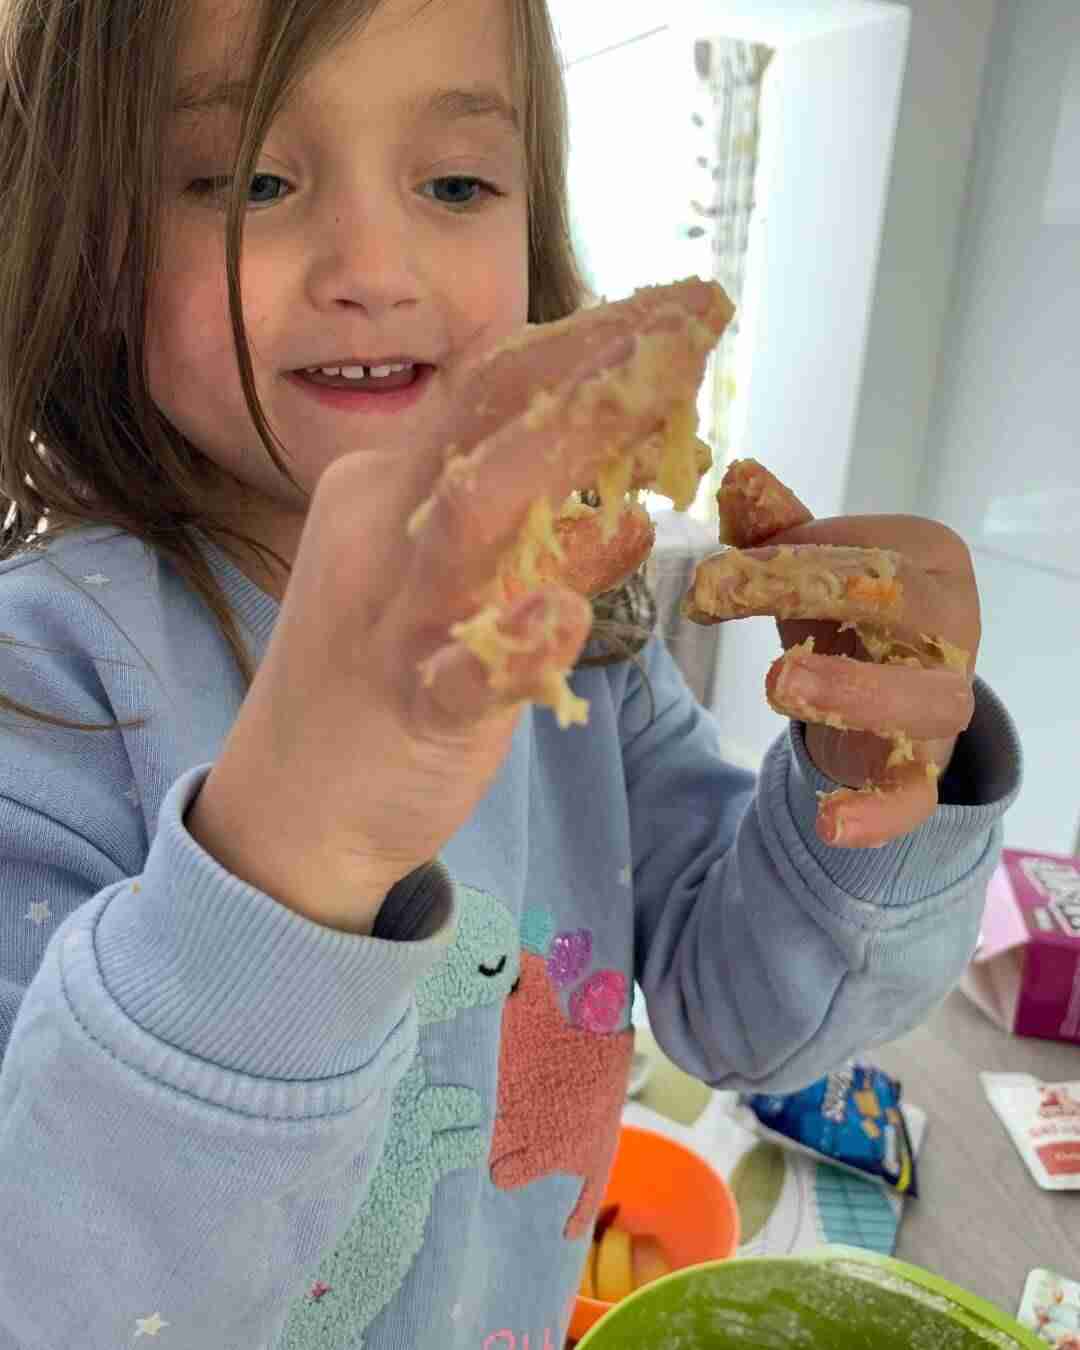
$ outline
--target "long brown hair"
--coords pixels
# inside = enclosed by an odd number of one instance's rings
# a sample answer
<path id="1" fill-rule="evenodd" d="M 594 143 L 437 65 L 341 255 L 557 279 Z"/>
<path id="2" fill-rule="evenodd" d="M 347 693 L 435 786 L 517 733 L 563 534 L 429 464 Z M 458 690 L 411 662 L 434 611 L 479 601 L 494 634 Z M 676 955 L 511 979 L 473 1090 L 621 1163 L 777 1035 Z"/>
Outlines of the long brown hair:
<path id="1" fill-rule="evenodd" d="M 221 472 L 160 412 L 149 395 L 144 346 L 148 293 L 160 248 L 160 151 L 174 90 L 175 60 L 191 5 L 181 0 L 5 0 L 0 16 L 0 360 L 0 561 L 42 545 L 41 521 L 49 538 L 86 526 L 110 526 L 136 537 L 170 563 L 211 610 L 249 688 L 255 671 L 231 607 L 196 539 L 200 534 L 227 553 L 226 540 L 276 561 L 289 574 L 286 560 L 227 522 L 214 508 Z M 567 108 L 562 66 L 545 0 L 511 0 L 514 94 L 522 115 L 529 179 L 529 320 L 538 324 L 564 317 L 591 300 L 572 247 L 567 200 Z M 275 465 L 299 491 L 257 398 L 241 307 L 239 263 L 247 190 L 263 141 L 283 101 L 311 67 L 377 9 L 379 0 L 278 0 L 261 5 L 254 37 L 254 82 L 245 108 L 228 209 L 226 259 L 231 319 L 245 398 L 258 433 Z M 649 636 L 647 589 L 639 577 L 628 589 L 597 598 L 592 636 L 579 666 L 632 658 Z M 142 726 L 146 719 L 100 725 L 65 721 L 0 695 L 0 706 L 52 724 L 88 731 Z"/>

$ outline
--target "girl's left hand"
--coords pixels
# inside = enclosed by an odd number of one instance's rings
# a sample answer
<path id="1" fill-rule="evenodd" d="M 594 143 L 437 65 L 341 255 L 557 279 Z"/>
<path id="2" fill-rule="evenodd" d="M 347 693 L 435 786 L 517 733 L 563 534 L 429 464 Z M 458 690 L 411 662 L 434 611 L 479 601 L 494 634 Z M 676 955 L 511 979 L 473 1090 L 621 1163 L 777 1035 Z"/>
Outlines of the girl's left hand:
<path id="1" fill-rule="evenodd" d="M 937 777 L 947 769 L 959 734 L 969 724 L 974 706 L 971 685 L 981 634 L 980 601 L 970 552 L 959 535 L 938 522 L 913 516 L 881 515 L 816 520 L 768 537 L 768 548 L 785 545 L 887 549 L 901 556 L 904 591 L 903 629 L 909 634 L 942 638 L 970 654 L 966 674 L 941 667 L 874 663 L 854 630 L 833 622 L 801 620 L 777 621 L 786 654 L 771 667 L 766 684 L 773 708 L 805 723 L 807 752 L 821 773 L 853 790 L 823 798 L 816 827 L 821 839 L 838 847 L 878 847 L 919 827 L 938 806 Z M 896 744 L 881 733 L 887 729 L 903 731 L 914 742 L 914 760 L 887 766 Z M 789 650 L 813 636 L 813 652 Z M 825 723 L 835 717 L 852 729 L 840 730 Z"/>

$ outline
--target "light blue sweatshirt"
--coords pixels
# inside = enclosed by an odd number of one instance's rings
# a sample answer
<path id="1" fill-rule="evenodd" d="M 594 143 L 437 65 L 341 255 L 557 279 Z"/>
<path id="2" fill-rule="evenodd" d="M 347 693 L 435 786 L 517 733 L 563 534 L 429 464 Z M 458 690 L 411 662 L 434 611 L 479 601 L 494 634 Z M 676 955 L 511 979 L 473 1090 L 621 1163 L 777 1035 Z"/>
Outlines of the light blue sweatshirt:
<path id="1" fill-rule="evenodd" d="M 560 731 L 548 708 L 526 710 L 493 788 L 439 857 L 390 892 L 371 938 L 328 930 L 225 871 L 185 831 L 183 819 L 221 748 L 243 698 L 239 672 L 208 610 L 170 567 L 126 533 L 94 527 L 0 565 L 0 632 L 37 648 L 0 644 L 0 690 L 32 707 L 86 723 L 149 717 L 142 730 L 82 733 L 0 716 L 0 1350 L 359 1350 L 559 1350 L 615 1143 L 630 1061 L 632 981 L 640 981 L 655 1036 L 675 1062 L 714 1087 L 790 1091 L 913 1026 L 946 995 L 974 950 L 987 880 L 1000 851 L 1000 818 L 1018 791 L 1021 749 L 1009 715 L 984 683 L 976 682 L 976 714 L 944 782 L 946 804 L 916 833 L 876 851 L 831 850 L 815 836 L 816 791 L 835 787 L 812 766 L 796 723 L 771 747 L 757 781 L 720 758 L 715 721 L 697 704 L 660 639 L 642 653 L 656 697 L 655 719 L 639 671 L 630 663 L 576 672 L 570 683 L 590 704 L 589 726 Z M 206 545 L 259 662 L 280 607 Z"/>

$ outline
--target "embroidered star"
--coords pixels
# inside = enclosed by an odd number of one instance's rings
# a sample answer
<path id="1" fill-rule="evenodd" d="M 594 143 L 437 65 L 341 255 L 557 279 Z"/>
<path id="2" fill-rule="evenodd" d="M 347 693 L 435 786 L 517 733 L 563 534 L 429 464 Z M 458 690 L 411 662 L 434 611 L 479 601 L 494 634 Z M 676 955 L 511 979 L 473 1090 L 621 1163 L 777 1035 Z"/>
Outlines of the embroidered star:
<path id="1" fill-rule="evenodd" d="M 40 926 L 46 923 L 52 916 L 47 901 L 39 901 L 31 903 L 29 910 L 25 917 L 36 925 Z"/>
<path id="2" fill-rule="evenodd" d="M 626 865 L 619 873 L 618 881 L 621 886 L 628 887 L 632 886 L 632 873 L 630 865 Z"/>
<path id="3" fill-rule="evenodd" d="M 99 573 L 95 573 L 82 577 L 83 581 L 89 584 L 97 586 L 102 586 L 109 583 L 110 579 L 106 576 Z"/>
<path id="4" fill-rule="evenodd" d="M 139 799 L 137 786 L 134 782 L 129 789 L 122 794 L 127 799 L 134 805 L 138 805 Z"/>
<path id="5" fill-rule="evenodd" d="M 136 1319 L 136 1330 L 135 1335 L 137 1339 L 144 1334 L 156 1336 L 159 1331 L 170 1324 L 162 1320 L 159 1313 L 155 1312 L 150 1318 Z"/>

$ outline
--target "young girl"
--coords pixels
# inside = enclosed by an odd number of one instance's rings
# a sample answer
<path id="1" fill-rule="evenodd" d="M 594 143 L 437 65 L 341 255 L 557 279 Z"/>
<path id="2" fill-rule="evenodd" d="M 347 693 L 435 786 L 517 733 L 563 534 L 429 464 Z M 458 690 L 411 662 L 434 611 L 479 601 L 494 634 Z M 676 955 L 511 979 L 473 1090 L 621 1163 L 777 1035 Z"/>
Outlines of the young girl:
<path id="1" fill-rule="evenodd" d="M 639 334 L 675 330 L 708 309 L 708 288 L 683 286 L 603 308 L 479 364 L 523 324 L 559 320 L 584 304 L 566 227 L 564 91 L 544 0 L 196 0 L 7 0 L 0 21 L 2 490 L 10 504 L 3 543 L 0 771 L 0 1350 L 115 1350 L 150 1338 L 174 1350 L 559 1350 L 616 1139 L 631 1049 L 630 991 L 640 981 L 657 1038 L 674 1060 L 712 1086 L 790 1091 L 912 1026 L 947 993 L 972 951 L 1003 812 L 1018 790 L 1019 748 L 1007 712 L 972 672 L 975 713 L 951 711 L 928 671 L 903 668 L 904 700 L 885 708 L 884 667 L 865 662 L 853 687 L 813 696 L 817 726 L 793 719 L 755 779 L 720 760 L 714 730 L 656 635 L 603 645 L 586 601 L 556 583 L 509 611 L 503 626 L 536 649 L 503 691 L 449 629 L 470 615 L 534 499 L 567 496 L 598 434 L 567 414 L 569 395 L 602 372 L 627 370 Z M 895 549 L 916 581 L 908 624 L 977 652 L 978 598 L 966 549 L 932 521 L 885 517 L 815 522 L 779 539 Z M 879 776 L 890 727 L 937 747 L 941 804 L 882 845 L 854 823 L 839 848 L 816 833 L 817 793 Z M 537 660 L 569 668 L 590 720 L 566 731 L 528 696 Z M 625 446 L 655 428 L 665 393 L 656 387 L 603 428 Z M 865 730 L 843 738 L 824 724 L 846 698 Z M 446 447 L 475 453 L 469 475 L 443 477 Z M 544 418 L 527 414 L 535 390 L 555 391 Z M 837 626 L 821 625 L 822 650 L 845 651 Z M 700 379 L 689 354 L 671 378 Z"/>

